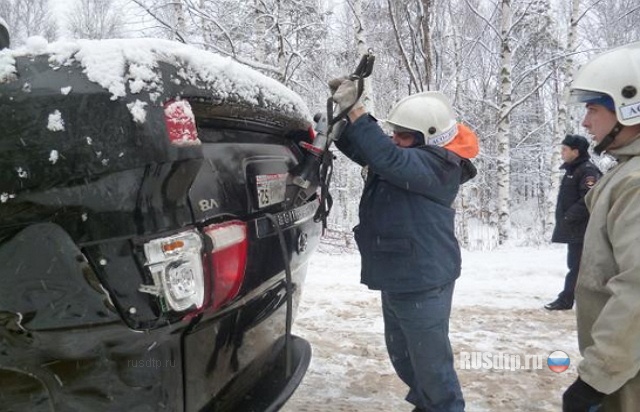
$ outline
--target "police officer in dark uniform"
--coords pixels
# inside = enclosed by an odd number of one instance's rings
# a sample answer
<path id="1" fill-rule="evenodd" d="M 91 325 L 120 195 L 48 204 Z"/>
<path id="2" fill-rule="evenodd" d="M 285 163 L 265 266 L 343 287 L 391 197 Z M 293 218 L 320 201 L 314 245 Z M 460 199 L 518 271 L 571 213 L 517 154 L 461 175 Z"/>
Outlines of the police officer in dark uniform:
<path id="1" fill-rule="evenodd" d="M 560 169 L 565 169 L 565 174 L 562 180 L 556 207 L 556 223 L 552 237 L 552 242 L 559 243 L 564 243 L 568 244 L 567 263 L 569 270 L 566 276 L 563 290 L 555 301 L 545 305 L 547 310 L 567 310 L 573 308 L 574 298 L 574 291 L 577 280 L 582 252 L 584 236 L 588 221 L 589 215 L 584 199 L 588 191 L 592 188 L 602 175 L 598 168 L 590 160 L 590 156 L 588 152 L 589 143 L 584 136 L 568 134 L 562 142 L 562 150 L 561 155 L 564 162 Z"/>

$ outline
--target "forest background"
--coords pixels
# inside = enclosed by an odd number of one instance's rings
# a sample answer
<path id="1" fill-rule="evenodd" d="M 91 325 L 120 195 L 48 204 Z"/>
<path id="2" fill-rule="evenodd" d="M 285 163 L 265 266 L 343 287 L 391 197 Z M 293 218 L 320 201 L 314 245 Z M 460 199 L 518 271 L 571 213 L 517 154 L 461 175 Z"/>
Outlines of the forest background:
<path id="1" fill-rule="evenodd" d="M 417 91 L 440 90 L 451 98 L 460 121 L 471 127 L 481 139 L 481 153 L 474 162 L 479 172 L 477 177 L 464 185 L 456 201 L 458 236 L 463 247 L 472 250 L 488 250 L 501 245 L 526 246 L 548 243 L 554 222 L 554 211 L 559 181 L 562 175 L 559 144 L 566 133 L 585 133 L 580 124 L 584 108 L 566 105 L 568 88 L 575 70 L 593 54 L 640 39 L 640 5 L 634 0 L 197 0 L 0 0 L 0 16 L 10 25 L 13 47 L 18 47 L 32 36 L 42 36 L 48 40 L 153 37 L 176 40 L 226 56 L 275 78 L 299 93 L 313 112 L 325 110 L 329 79 L 352 72 L 361 55 L 371 48 L 377 57 L 373 75 L 366 82 L 365 105 L 381 120 L 398 100 Z M 360 168 L 337 153 L 332 188 L 334 208 L 329 217 L 329 237 L 351 245 L 351 229 L 357 222 L 357 206 L 362 186 Z M 614 163 L 609 157 L 593 158 L 604 171 Z"/>

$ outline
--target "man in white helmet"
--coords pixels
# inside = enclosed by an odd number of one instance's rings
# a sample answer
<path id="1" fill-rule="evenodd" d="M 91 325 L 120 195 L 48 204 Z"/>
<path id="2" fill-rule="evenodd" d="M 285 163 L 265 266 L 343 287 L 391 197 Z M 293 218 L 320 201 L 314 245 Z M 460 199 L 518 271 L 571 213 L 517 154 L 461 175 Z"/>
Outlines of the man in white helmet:
<path id="1" fill-rule="evenodd" d="M 563 412 L 599 410 L 622 412 L 640 412 L 640 272 L 640 41 L 611 50 L 596 57 L 580 69 L 571 85 L 571 101 L 586 104 L 586 114 L 582 123 L 597 143 L 595 150 L 599 154 L 605 151 L 617 159 L 618 164 L 603 177 L 586 196 L 585 201 L 591 213 L 585 236 L 584 246 L 576 290 L 576 305 L 579 344 L 583 359 L 578 366 L 579 377 L 565 392 L 563 398 Z"/>
<path id="2" fill-rule="evenodd" d="M 438 92 L 422 92 L 403 99 L 391 111 L 387 122 L 394 130 L 390 139 L 356 99 L 356 84 L 349 80 L 338 79 L 331 82 L 334 100 L 343 110 L 353 105 L 348 114 L 349 122 L 336 146 L 351 159 L 369 169 L 359 208 L 359 224 L 353 231 L 362 258 L 361 281 L 371 289 L 381 291 L 386 344 L 391 361 L 398 375 L 410 387 L 406 400 L 415 406 L 414 411 L 462 412 L 465 405 L 453 363 L 453 355 L 448 335 L 452 295 L 455 281 L 460 274 L 461 256 L 454 230 L 455 211 L 451 207 L 461 184 L 475 173 L 468 159 L 476 156 L 478 149 L 477 137 L 467 128 L 456 123 L 454 111 L 445 96 Z"/>

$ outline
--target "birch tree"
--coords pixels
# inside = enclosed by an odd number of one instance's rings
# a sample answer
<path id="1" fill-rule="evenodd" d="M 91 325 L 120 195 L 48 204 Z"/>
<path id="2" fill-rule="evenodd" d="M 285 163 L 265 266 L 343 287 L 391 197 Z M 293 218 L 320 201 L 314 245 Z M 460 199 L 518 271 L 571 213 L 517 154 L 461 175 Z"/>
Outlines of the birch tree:
<path id="1" fill-rule="evenodd" d="M 596 0 L 589 3 L 583 12 L 584 17 L 587 21 L 585 25 L 584 42 L 590 44 L 595 50 L 619 46 L 640 39 L 640 6 L 636 0 Z"/>
<path id="2" fill-rule="evenodd" d="M 241 2 L 225 0 L 180 0 L 180 8 L 189 21 L 182 33 L 178 33 L 182 41 L 197 45 L 233 59 L 265 73 L 300 91 L 306 87 L 305 83 L 298 81 L 296 73 L 306 66 L 306 60 L 316 49 L 326 32 L 323 13 L 317 0 L 255 0 L 251 2 Z M 132 0 L 152 18 L 159 26 L 169 30 L 180 20 L 180 14 L 176 8 L 175 2 L 167 0 Z M 172 10 L 169 15 L 167 9 Z"/>
<path id="3" fill-rule="evenodd" d="M 73 37 L 84 39 L 104 39 L 120 37 L 124 23 L 123 18 L 119 11 L 115 6 L 112 0 L 79 0 L 70 11 L 68 21 L 68 28 Z"/>
<path id="4" fill-rule="evenodd" d="M 498 145 L 497 154 L 498 218 L 498 243 L 503 244 L 507 241 L 511 225 L 510 218 L 510 143 L 509 138 L 510 120 L 509 116 L 513 105 L 511 98 L 512 88 L 511 74 L 512 64 L 511 43 L 510 34 L 512 27 L 511 0 L 501 0 L 500 48 L 500 59 L 501 63 L 500 82 L 499 110 L 496 140 Z"/>
<path id="5" fill-rule="evenodd" d="M 438 17 L 433 19 L 432 26 L 433 83 L 436 90 L 441 90 L 451 98 L 459 120 L 478 132 L 481 143 L 481 154 L 474 162 L 478 169 L 478 176 L 461 187 L 455 206 L 457 214 L 456 221 L 456 234 L 463 247 L 472 247 L 471 231 L 479 226 L 488 225 L 494 192 L 487 183 L 491 181 L 493 174 L 489 163 L 483 153 L 492 151 L 488 148 L 494 142 L 484 133 L 480 133 L 481 129 L 488 130 L 491 124 L 492 112 L 485 109 L 483 102 L 488 99 L 485 92 L 491 88 L 483 85 L 488 77 L 484 74 L 494 73 L 491 60 L 483 60 L 483 38 L 486 24 L 467 8 L 464 1 L 433 2 L 433 14 Z M 477 1 L 472 5 L 477 9 Z"/>
<path id="6" fill-rule="evenodd" d="M 147 37 L 155 37 L 179 41 L 185 43 L 189 32 L 196 27 L 201 27 L 199 33 L 203 33 L 202 28 L 206 26 L 206 22 L 201 19 L 198 21 L 187 21 L 185 13 L 185 2 L 190 0 L 129 0 L 138 7 L 131 13 L 137 16 L 136 24 L 146 27 L 140 30 L 142 34 Z"/>
<path id="7" fill-rule="evenodd" d="M 173 15 L 175 16 L 176 24 L 174 29 L 172 33 L 172 40 L 183 40 L 180 34 L 186 32 L 186 20 L 184 7 L 183 0 L 173 0 Z"/>
<path id="8" fill-rule="evenodd" d="M 363 188 L 362 169 L 359 165 L 353 162 L 341 153 L 336 151 L 334 188 L 336 188 L 335 205 L 338 209 L 340 214 L 333 227 L 335 231 L 342 232 L 348 244 L 351 237 L 351 228 L 358 223 L 358 200 Z M 367 32 L 365 24 L 366 18 L 363 6 L 363 0 L 347 0 L 348 10 L 346 18 L 352 22 L 353 41 L 358 59 L 367 53 L 371 47 L 367 40 Z M 364 91 L 361 99 L 369 112 L 373 114 L 375 110 L 375 92 L 371 76 L 364 79 Z M 353 58 L 352 62 L 346 61 L 350 66 L 343 75 L 349 74 L 355 66 L 357 60 Z"/>
<path id="9" fill-rule="evenodd" d="M 511 116 L 510 138 L 511 184 L 510 196 L 512 205 L 512 227 L 514 231 L 523 232 L 530 238 L 544 239 L 546 227 L 553 226 L 554 220 L 548 216 L 548 203 L 551 196 L 550 187 L 552 175 L 559 165 L 549 162 L 550 153 L 558 152 L 555 142 L 556 92 L 556 81 L 559 77 L 559 46 L 557 38 L 557 28 L 551 15 L 549 0 L 536 0 L 529 3 L 525 10 L 520 9 L 515 15 L 519 23 L 513 26 L 513 37 L 514 41 L 512 79 L 514 84 L 512 95 L 514 106 Z M 525 216 L 513 216 L 521 214 L 521 210 L 526 210 Z"/>
<path id="10" fill-rule="evenodd" d="M 357 55 L 362 56 L 369 52 L 370 46 L 367 41 L 365 22 L 362 5 L 363 0 L 355 0 L 351 1 L 348 1 L 353 11 L 353 15 L 355 28 L 355 39 L 357 47 Z M 362 97 L 362 101 L 365 105 L 371 114 L 375 114 L 375 92 L 371 76 L 364 79 L 364 89 Z"/>
<path id="11" fill-rule="evenodd" d="M 544 22 L 544 12 L 548 5 L 544 0 L 517 1 L 514 9 L 511 0 L 503 0 L 481 8 L 469 0 L 465 0 L 467 7 L 483 20 L 487 29 L 485 38 L 479 41 L 490 57 L 484 60 L 496 65 L 495 77 L 498 82 L 495 86 L 495 94 L 491 91 L 494 87 L 490 80 L 486 83 L 483 103 L 487 109 L 495 110 L 495 117 L 490 117 L 492 124 L 484 124 L 480 132 L 493 137 L 483 149 L 490 157 L 489 168 L 494 171 L 495 189 L 495 225 L 497 229 L 497 244 L 503 244 L 510 240 L 512 205 L 542 193 L 533 184 L 542 177 L 537 170 L 544 170 L 542 153 L 545 146 L 538 143 L 549 141 L 551 132 L 549 127 L 551 116 L 547 115 L 542 90 L 554 72 L 549 70 L 551 58 L 542 43 L 552 36 L 543 34 L 549 24 Z M 532 174 L 536 179 L 517 179 L 518 186 L 512 187 L 513 172 L 513 151 L 519 156 L 529 147 L 537 151 L 532 162 L 522 159 L 515 171 L 525 177 Z M 539 168 L 532 168 L 531 164 L 538 164 Z"/>
<path id="12" fill-rule="evenodd" d="M 388 12 L 396 43 L 405 68 L 411 80 L 411 89 L 415 91 L 430 90 L 432 81 L 431 34 L 430 22 L 432 7 L 432 0 L 387 0 Z"/>
<path id="13" fill-rule="evenodd" d="M 568 85 L 572 82 L 574 67 L 574 55 L 577 51 L 578 29 L 578 25 L 581 18 L 580 11 L 580 0 L 572 0 L 569 12 L 568 19 L 566 41 L 563 48 L 561 49 L 565 57 L 560 64 L 560 79 L 556 82 L 557 86 L 555 103 L 557 108 L 557 115 L 555 119 L 555 127 L 556 133 L 553 140 L 554 145 L 559 145 L 569 129 L 569 122 L 567 104 L 569 93 Z M 561 173 L 557 168 L 551 175 L 550 195 L 547 198 L 547 224 L 545 230 L 548 237 L 553 227 L 552 223 L 555 219 L 555 206 L 556 200 L 554 196 L 559 190 Z M 561 164 L 560 150 L 553 150 L 549 160 L 549 165 L 557 165 Z"/>

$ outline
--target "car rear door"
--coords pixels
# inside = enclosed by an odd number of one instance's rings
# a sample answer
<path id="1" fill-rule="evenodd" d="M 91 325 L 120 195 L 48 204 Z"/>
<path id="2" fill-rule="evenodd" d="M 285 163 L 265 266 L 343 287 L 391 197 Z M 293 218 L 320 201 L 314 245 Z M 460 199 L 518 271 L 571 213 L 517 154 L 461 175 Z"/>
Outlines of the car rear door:
<path id="1" fill-rule="evenodd" d="M 302 155 L 297 146 L 297 140 L 308 135 L 307 129 L 289 130 L 249 119 L 211 118 L 197 115 L 203 112 L 194 104 L 204 161 L 189 193 L 195 224 L 205 230 L 220 230 L 232 221 L 246 226 L 246 249 L 244 253 L 228 249 L 217 261 L 224 259 L 224 265 L 216 264 L 216 257 L 212 256 L 209 272 L 211 295 L 210 305 L 198 314 L 198 319 L 184 335 L 184 365 L 186 410 L 232 410 L 257 391 L 266 374 L 283 373 L 282 358 L 277 356 L 283 349 L 288 320 L 296 309 L 306 274 L 307 263 L 320 238 L 320 224 L 312 219 L 319 205 L 314 186 L 304 191 L 291 182 Z M 285 272 L 285 262 L 290 268 L 290 280 Z M 272 376 L 273 382 L 284 379 L 280 376 Z M 291 293 L 291 304 L 287 304 L 287 293 Z M 225 293 L 236 288 L 238 293 Z"/>

